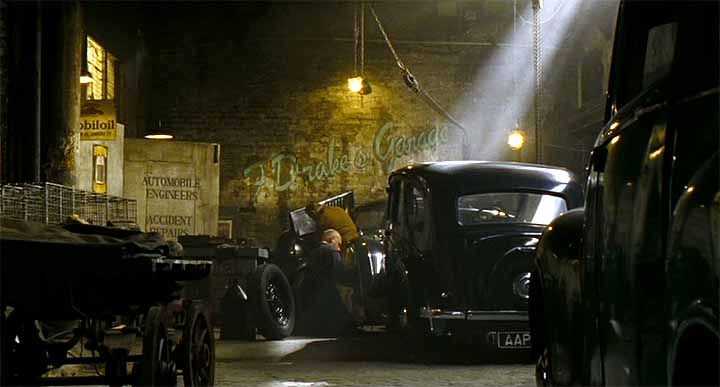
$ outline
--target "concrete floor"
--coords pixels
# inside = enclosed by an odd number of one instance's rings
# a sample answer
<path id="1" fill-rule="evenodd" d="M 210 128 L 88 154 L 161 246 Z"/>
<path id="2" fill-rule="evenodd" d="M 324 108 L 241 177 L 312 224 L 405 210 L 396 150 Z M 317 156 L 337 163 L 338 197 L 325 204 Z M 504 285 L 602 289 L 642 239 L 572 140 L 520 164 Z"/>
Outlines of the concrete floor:
<path id="1" fill-rule="evenodd" d="M 534 366 L 527 364 L 493 364 L 479 360 L 472 348 L 449 346 L 439 349 L 432 360 L 414 354 L 403 340 L 386 334 L 376 333 L 338 339 L 322 339 L 292 338 L 281 341 L 269 342 L 261 339 L 255 342 L 218 341 L 216 349 L 216 386 L 300 387 L 331 386 L 508 386 L 534 386 Z"/>
<path id="2" fill-rule="evenodd" d="M 431 352 L 421 356 L 411 343 L 400 337 L 380 332 L 366 332 L 350 337 L 331 339 L 293 337 L 280 341 L 266 341 L 260 337 L 255 342 L 216 340 L 216 386 L 281 387 L 383 386 L 534 386 L 534 364 L 512 364 L 512 360 L 503 364 L 482 360 L 477 348 L 442 343 Z M 87 366 L 66 366 L 51 372 L 52 376 L 95 376 L 95 369 Z M 138 339 L 132 346 L 134 353 L 140 353 L 143 344 Z M 182 385 L 182 377 L 178 377 L 178 385 Z"/>

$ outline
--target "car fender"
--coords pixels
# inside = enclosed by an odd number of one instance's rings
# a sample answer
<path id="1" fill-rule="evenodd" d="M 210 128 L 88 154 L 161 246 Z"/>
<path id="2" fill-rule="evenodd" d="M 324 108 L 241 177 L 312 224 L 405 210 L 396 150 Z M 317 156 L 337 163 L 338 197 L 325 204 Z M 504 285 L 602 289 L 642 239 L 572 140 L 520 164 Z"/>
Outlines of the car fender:
<path id="1" fill-rule="evenodd" d="M 668 319 L 667 328 L 670 333 L 666 357 L 668 383 L 674 382 L 677 377 L 676 372 L 680 361 L 688 362 L 692 360 L 678 358 L 682 356 L 694 356 L 693 351 L 684 351 L 684 345 L 689 342 L 703 345 L 708 339 L 720 342 L 719 319 L 720 263 L 720 254 L 718 247 L 720 236 L 720 165 L 720 153 L 715 153 L 696 173 L 688 183 L 674 210 L 670 232 L 669 254 L 666 267 L 666 286 Z M 703 339 L 696 338 L 699 331 Z"/>
<path id="2" fill-rule="evenodd" d="M 551 359 L 550 366 L 550 376 L 554 383 L 565 385 L 576 383 L 581 374 L 582 342 L 582 274 L 583 270 L 582 241 L 584 218 L 584 210 L 581 208 L 572 210 L 555 219 L 546 229 L 539 242 L 535 260 L 534 269 L 537 274 L 537 291 L 541 295 L 539 299 L 530 295 L 531 310 L 538 311 L 531 314 L 531 319 L 542 319 L 534 322 L 533 326 L 538 327 L 538 332 L 533 332 L 533 342 L 537 335 L 543 335 L 536 340 L 547 349 Z"/>
<path id="3" fill-rule="evenodd" d="M 714 355 L 716 359 L 709 362 L 715 364 L 714 368 L 704 368 L 701 372 L 708 371 L 707 377 L 711 377 L 710 372 L 716 372 L 715 378 L 718 378 L 717 360 L 718 356 L 717 349 L 717 344 L 720 343 L 720 333 L 718 330 L 718 320 L 717 313 L 710 308 L 699 303 L 686 311 L 686 316 L 677 327 L 670 341 L 667 359 L 667 369 L 668 385 L 683 385 L 687 383 L 677 384 L 676 378 L 680 375 L 676 375 L 680 358 L 682 355 L 684 343 L 697 343 L 699 339 L 693 338 L 698 332 L 702 332 L 702 337 L 707 338 L 714 339 L 714 344 L 708 344 L 705 349 L 694 346 L 694 352 L 699 353 L 699 356 L 710 356 Z"/>

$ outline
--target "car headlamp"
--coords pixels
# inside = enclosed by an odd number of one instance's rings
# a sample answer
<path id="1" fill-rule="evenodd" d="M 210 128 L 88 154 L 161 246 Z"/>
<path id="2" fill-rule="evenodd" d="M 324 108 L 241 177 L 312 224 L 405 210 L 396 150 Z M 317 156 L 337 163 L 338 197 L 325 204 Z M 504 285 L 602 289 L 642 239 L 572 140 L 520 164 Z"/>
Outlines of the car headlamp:
<path id="1" fill-rule="evenodd" d="M 529 298 L 530 272 L 525 272 L 520 274 L 514 279 L 513 284 L 513 293 L 522 298 L 527 300 Z"/>

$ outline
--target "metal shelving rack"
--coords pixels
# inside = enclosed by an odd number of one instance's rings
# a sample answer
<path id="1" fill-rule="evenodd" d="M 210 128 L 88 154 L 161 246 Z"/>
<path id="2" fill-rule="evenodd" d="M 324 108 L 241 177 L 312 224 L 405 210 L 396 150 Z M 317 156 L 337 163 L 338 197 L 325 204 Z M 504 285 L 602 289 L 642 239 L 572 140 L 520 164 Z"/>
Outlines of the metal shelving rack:
<path id="1" fill-rule="evenodd" d="M 6 218 L 51 224 L 62 224 L 71 216 L 76 215 L 91 224 L 104 226 L 110 223 L 114 225 L 125 225 L 137 222 L 137 204 L 136 200 L 109 195 L 89 192 L 57 184 L 44 182 L 44 183 L 4 184 L 0 185 L 0 216 Z"/>

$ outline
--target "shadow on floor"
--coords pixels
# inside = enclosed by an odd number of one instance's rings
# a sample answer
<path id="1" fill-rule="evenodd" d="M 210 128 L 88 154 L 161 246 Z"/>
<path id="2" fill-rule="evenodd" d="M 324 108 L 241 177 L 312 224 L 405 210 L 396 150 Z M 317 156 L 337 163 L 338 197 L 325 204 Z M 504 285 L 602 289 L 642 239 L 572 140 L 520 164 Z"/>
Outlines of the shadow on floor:
<path id="1" fill-rule="evenodd" d="M 413 342 L 406 337 L 399 335 L 384 333 L 370 333 L 366 332 L 347 337 L 343 337 L 335 339 L 323 339 L 306 342 L 296 350 L 282 356 L 280 360 L 293 362 L 314 361 L 363 361 L 430 364 L 527 364 L 531 363 L 529 354 L 525 351 L 508 351 L 500 352 L 492 348 L 487 348 L 444 339 L 435 340 L 431 342 Z"/>

